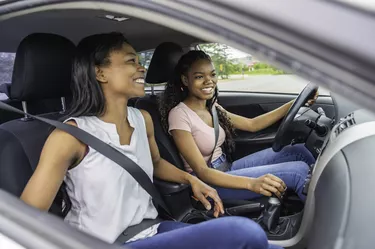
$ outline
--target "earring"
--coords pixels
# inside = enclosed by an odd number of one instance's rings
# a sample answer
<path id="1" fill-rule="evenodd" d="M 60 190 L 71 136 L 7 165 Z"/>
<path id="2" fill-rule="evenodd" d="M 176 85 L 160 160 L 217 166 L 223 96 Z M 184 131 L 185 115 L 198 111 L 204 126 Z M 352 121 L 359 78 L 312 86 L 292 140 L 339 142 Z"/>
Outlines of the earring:
<path id="1" fill-rule="evenodd" d="M 181 85 L 181 89 L 180 87 L 181 91 L 184 91 L 184 89 Z"/>

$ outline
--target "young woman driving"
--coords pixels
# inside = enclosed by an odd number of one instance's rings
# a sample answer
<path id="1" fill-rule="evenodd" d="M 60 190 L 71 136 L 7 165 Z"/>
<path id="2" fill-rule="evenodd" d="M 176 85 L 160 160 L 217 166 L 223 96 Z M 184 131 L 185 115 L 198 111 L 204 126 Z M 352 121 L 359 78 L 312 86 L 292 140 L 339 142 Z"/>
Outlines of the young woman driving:
<path id="1" fill-rule="evenodd" d="M 216 191 L 195 177 L 178 169 L 161 158 L 154 137 L 153 123 L 149 113 L 126 106 L 129 98 L 144 96 L 144 79 L 145 69 L 140 65 L 135 51 L 120 32 L 89 36 L 79 43 L 73 67 L 73 101 L 69 117 L 65 122 L 88 132 L 109 144 L 138 164 L 152 180 L 154 175 L 162 180 L 190 184 L 195 197 L 209 209 L 211 205 L 206 198 L 210 196 L 214 201 L 215 216 L 223 212 L 223 207 Z M 38 166 L 23 192 L 21 199 L 30 205 L 43 210 L 49 209 L 61 184 L 65 180 L 67 191 L 72 203 L 71 209 L 65 218 L 65 222 L 112 244 L 122 232 L 130 226 L 138 224 L 144 219 L 155 219 L 158 214 L 147 192 L 124 170 L 112 161 L 61 130 L 54 130 L 48 138 L 44 146 Z M 264 231 L 250 219 L 238 218 L 222 218 L 194 225 L 168 221 L 155 225 L 138 234 L 126 243 L 130 248 L 203 248 L 260 248 L 279 248 L 268 245 Z M 269 184 L 281 184 L 277 178 Z"/>
<path id="2" fill-rule="evenodd" d="M 220 197 L 224 199 L 251 199 L 259 196 L 259 194 L 269 196 L 273 193 L 280 196 L 279 187 L 268 183 L 274 180 L 276 176 L 284 181 L 287 187 L 295 191 L 304 202 L 305 197 L 302 193 L 304 182 L 309 170 L 309 165 L 316 161 L 311 153 L 302 145 L 288 146 L 278 153 L 273 152 L 271 148 L 255 153 L 233 162 L 229 163 L 222 149 L 222 145 L 226 142 L 229 148 L 229 152 L 233 151 L 234 146 L 232 136 L 234 128 L 251 132 L 256 132 L 268 127 L 282 118 L 287 112 L 293 101 L 286 104 L 275 110 L 252 119 L 246 118 L 229 112 L 216 103 L 218 94 L 217 85 L 218 80 L 215 69 L 210 57 L 202 51 L 191 51 L 181 57 L 170 80 L 167 84 L 161 103 L 161 113 L 163 126 L 172 136 L 183 158 L 186 170 L 195 175 L 208 184 L 216 186 Z M 220 126 L 218 141 L 215 148 L 215 135 L 212 118 L 211 109 L 214 104 L 217 110 Z"/>

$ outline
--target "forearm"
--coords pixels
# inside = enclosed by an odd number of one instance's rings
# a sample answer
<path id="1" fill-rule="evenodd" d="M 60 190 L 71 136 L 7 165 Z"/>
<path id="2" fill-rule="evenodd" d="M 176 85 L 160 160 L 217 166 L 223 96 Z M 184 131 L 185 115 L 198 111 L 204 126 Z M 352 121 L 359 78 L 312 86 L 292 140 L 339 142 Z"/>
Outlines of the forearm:
<path id="1" fill-rule="evenodd" d="M 212 185 L 225 188 L 238 189 L 250 189 L 252 181 L 252 179 L 248 177 L 236 176 L 232 175 L 210 168 L 206 167 L 201 169 L 197 173 L 198 178 L 207 183 L 211 185 Z"/>
<path id="2" fill-rule="evenodd" d="M 165 160 L 161 158 L 155 163 L 154 161 L 154 175 L 158 178 L 162 180 L 178 183 L 189 184 L 193 176 L 186 172 L 179 169 Z"/>
<path id="3" fill-rule="evenodd" d="M 259 131 L 268 127 L 272 125 L 284 117 L 287 113 L 291 106 L 294 102 L 294 100 L 291 101 L 276 109 L 272 111 L 252 119 L 252 123 L 251 128 L 252 126 L 252 132 L 254 132 Z"/>

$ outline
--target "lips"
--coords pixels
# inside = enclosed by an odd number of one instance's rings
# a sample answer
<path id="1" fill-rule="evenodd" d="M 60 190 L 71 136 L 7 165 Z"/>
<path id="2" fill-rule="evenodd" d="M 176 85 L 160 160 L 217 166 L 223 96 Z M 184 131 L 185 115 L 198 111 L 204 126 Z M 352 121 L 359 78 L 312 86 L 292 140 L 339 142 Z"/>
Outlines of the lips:
<path id="1" fill-rule="evenodd" d="M 213 92 L 214 88 L 215 87 L 204 87 L 206 88 L 202 88 L 201 91 L 206 94 L 211 94 Z"/>

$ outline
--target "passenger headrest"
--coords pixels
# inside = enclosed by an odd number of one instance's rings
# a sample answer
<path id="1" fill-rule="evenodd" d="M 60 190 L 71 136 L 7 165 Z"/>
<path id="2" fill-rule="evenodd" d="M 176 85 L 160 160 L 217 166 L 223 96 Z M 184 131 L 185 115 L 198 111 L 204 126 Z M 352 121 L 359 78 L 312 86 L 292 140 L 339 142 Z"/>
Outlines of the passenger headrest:
<path id="1" fill-rule="evenodd" d="M 15 100 L 24 101 L 57 98 L 70 95 L 71 70 L 73 57 L 75 52 L 75 45 L 69 40 L 61 36 L 53 34 L 36 33 L 28 36 L 22 40 L 17 50 L 15 60 L 11 87 L 10 92 L 10 98 Z"/>
<path id="2" fill-rule="evenodd" d="M 159 45 L 155 50 L 152 57 L 148 70 L 146 77 L 146 82 L 149 84 L 157 84 L 167 82 L 172 74 L 174 69 L 178 62 L 178 61 L 183 54 L 183 50 L 182 47 L 175 43 L 169 42 L 164 42 Z"/>

